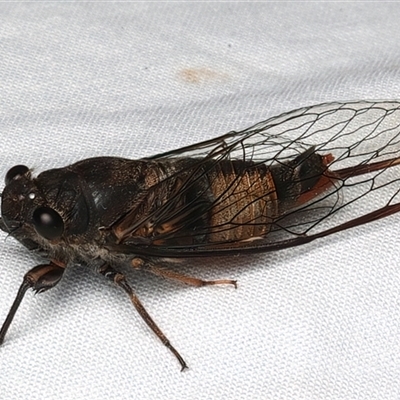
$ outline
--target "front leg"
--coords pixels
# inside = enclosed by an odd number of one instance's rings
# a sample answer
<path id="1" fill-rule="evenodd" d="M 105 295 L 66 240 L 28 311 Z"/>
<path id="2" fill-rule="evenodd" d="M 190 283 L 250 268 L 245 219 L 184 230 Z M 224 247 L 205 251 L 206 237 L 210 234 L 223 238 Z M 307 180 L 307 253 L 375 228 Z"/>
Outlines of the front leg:
<path id="1" fill-rule="evenodd" d="M 43 292 L 52 288 L 58 284 L 62 277 L 65 269 L 65 264 L 56 261 L 52 261 L 48 264 L 38 265 L 32 269 L 24 276 L 22 284 L 21 284 L 16 297 L 8 314 L 5 321 L 2 326 L 0 332 L 0 346 L 3 342 L 6 334 L 21 302 L 27 290 L 31 288 L 36 292 L 39 293 Z"/>
<path id="2" fill-rule="evenodd" d="M 171 351 L 178 360 L 181 366 L 182 371 L 187 368 L 187 364 L 177 350 L 172 346 L 170 342 L 148 313 L 128 283 L 124 275 L 114 270 L 110 265 L 104 265 L 100 268 L 99 272 L 104 276 L 123 289 L 128 295 L 139 314 L 146 323 L 157 336 L 166 347 Z"/>

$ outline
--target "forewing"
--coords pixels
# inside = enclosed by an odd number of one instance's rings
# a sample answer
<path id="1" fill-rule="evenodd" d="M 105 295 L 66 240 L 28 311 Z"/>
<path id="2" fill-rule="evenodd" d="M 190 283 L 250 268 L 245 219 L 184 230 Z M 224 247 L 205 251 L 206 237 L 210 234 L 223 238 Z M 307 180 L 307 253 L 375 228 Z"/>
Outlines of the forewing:
<path id="1" fill-rule="evenodd" d="M 128 235 L 118 244 L 109 247 L 114 251 L 155 256 L 190 257 L 225 254 L 231 252 L 260 252 L 298 245 L 319 237 L 387 215 L 398 210 L 400 183 L 400 128 L 400 103 L 395 101 L 369 102 L 357 102 L 324 104 L 300 109 L 271 118 L 243 131 L 230 133 L 211 140 L 154 156 L 148 159 L 158 161 L 189 158 L 195 162 L 192 170 L 175 171 L 164 180 L 175 179 L 180 175 L 185 177 L 181 186 L 170 200 L 147 217 L 162 225 L 173 215 L 177 225 L 167 236 L 161 235 L 141 244 Z M 187 228 L 190 223 L 187 207 L 179 209 L 180 199 L 199 176 L 220 162 L 237 160 L 270 166 L 284 163 L 313 147 L 318 154 L 334 156 L 325 173 L 330 176 L 337 175 L 335 186 L 293 210 L 282 215 L 274 221 L 267 235 L 218 243 L 185 245 L 200 232 L 190 232 Z M 216 226 L 208 225 L 203 230 L 204 235 L 214 230 Z M 196 211 L 209 213 L 210 209 Z M 136 222 L 138 226 L 146 220 Z M 157 184 L 151 190 L 157 191 Z"/>

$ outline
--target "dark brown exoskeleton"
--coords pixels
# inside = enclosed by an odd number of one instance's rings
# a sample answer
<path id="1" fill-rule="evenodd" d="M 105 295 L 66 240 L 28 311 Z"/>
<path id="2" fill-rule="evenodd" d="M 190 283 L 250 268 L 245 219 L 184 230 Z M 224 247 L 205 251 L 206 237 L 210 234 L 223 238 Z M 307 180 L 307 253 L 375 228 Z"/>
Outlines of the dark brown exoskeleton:
<path id="1" fill-rule="evenodd" d="M 25 276 L 13 305 L 0 331 L 1 344 L 25 292 L 30 288 L 38 292 L 50 289 L 60 281 L 67 266 L 75 262 L 97 263 L 99 272 L 126 291 L 137 310 L 148 325 L 177 358 L 184 370 L 187 364 L 150 317 L 120 270 L 124 264 L 191 285 L 237 284 L 234 280 L 206 281 L 184 275 L 170 268 L 174 259 L 262 252 L 296 246 L 333 233 L 387 216 L 400 210 L 400 102 L 354 102 L 325 104 L 301 109 L 267 120 L 241 132 L 232 132 L 218 138 L 149 158 L 137 160 L 103 157 L 84 160 L 64 168 L 48 170 L 34 177 L 28 167 L 18 165 L 8 171 L 2 196 L 0 228 L 30 249 L 37 251 L 50 261 L 45 264 L 34 267 Z"/>

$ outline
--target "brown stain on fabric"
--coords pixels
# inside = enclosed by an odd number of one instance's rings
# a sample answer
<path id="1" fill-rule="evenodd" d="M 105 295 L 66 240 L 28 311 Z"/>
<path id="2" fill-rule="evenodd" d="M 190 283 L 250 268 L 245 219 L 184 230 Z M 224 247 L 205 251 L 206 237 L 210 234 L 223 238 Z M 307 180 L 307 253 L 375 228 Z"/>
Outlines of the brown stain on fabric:
<path id="1" fill-rule="evenodd" d="M 202 67 L 198 68 L 186 68 L 182 69 L 178 72 L 178 76 L 180 80 L 184 81 L 185 83 L 194 84 L 201 84 L 211 82 L 226 81 L 228 76 L 224 73 L 218 72 L 208 68 Z"/>

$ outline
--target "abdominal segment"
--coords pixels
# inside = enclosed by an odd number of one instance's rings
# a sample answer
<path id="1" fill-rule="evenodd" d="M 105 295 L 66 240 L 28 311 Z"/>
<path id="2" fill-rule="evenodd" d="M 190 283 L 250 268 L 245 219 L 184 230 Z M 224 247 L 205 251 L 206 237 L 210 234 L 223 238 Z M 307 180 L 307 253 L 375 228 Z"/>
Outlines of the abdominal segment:
<path id="1" fill-rule="evenodd" d="M 290 211 L 318 196 L 325 191 L 330 190 L 334 183 L 334 177 L 327 174 L 328 164 L 334 157 L 317 155 L 313 147 L 291 160 L 284 163 L 277 163 L 268 168 L 265 164 L 251 164 L 238 161 L 218 164 L 208 175 L 213 198 L 213 204 L 210 219 L 211 232 L 208 236 L 208 242 L 215 242 L 249 240 L 255 237 L 265 236 L 272 229 L 276 228 L 275 221 Z"/>

